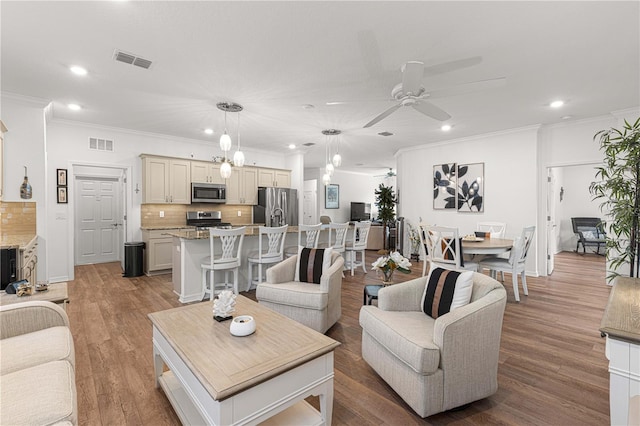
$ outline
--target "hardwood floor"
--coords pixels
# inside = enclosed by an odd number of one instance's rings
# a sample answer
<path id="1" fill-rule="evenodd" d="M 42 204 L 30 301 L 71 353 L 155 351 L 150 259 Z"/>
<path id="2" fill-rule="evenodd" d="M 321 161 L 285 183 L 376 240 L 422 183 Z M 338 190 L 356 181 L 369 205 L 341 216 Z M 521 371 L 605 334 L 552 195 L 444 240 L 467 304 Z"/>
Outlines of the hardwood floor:
<path id="1" fill-rule="evenodd" d="M 515 303 L 509 273 L 505 277 L 508 300 L 504 319 L 498 376 L 499 386 L 497 393 L 462 410 L 443 413 L 423 419 L 416 415 L 361 358 L 361 329 L 358 322 L 364 283 L 376 280 L 374 273 L 363 274 L 361 269 L 353 278 L 347 273 L 343 282 L 342 319 L 326 333 L 342 343 L 335 352 L 335 393 L 333 419 L 335 425 L 487 424 L 538 425 L 609 425 L 607 360 L 604 355 L 605 340 L 600 337 L 598 330 L 610 290 L 604 283 L 604 257 L 561 252 L 556 258 L 556 269 L 551 277 L 528 278 L 529 296 L 521 296 L 521 303 Z M 76 280 L 69 283 L 70 302 L 68 312 L 75 341 L 79 420 L 81 425 L 174 425 L 180 422 L 163 393 L 154 387 L 152 356 L 151 325 L 146 314 L 181 305 L 172 291 L 171 274 L 152 277 L 123 278 L 118 263 L 76 267 Z M 415 264 L 411 275 L 395 274 L 398 281 L 418 277 L 423 267 Z M 378 257 L 370 251 L 366 256 L 369 264 Z M 245 294 L 255 299 L 255 291 Z"/>

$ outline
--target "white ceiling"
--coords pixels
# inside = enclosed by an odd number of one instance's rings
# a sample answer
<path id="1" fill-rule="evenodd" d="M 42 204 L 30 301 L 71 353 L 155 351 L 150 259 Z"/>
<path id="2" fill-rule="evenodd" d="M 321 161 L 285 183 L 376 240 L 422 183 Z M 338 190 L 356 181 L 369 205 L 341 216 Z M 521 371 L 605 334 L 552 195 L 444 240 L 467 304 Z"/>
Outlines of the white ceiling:
<path id="1" fill-rule="evenodd" d="M 215 151 L 225 116 L 214 105 L 223 100 L 244 105 L 240 118 L 242 145 L 288 154 L 287 144 L 318 143 L 312 148 L 305 148 L 305 167 L 320 167 L 324 161 L 324 128 L 342 129 L 341 146 L 345 169 L 379 173 L 381 168 L 395 166 L 393 155 L 400 148 L 542 123 L 558 123 L 564 115 L 578 120 L 640 105 L 640 2 L 618 2 L 395 2 L 297 2 L 185 1 L 23 2 L 1 1 L 1 91 L 54 101 L 53 117 L 213 142 Z M 405 107 L 368 130 L 361 127 L 388 107 L 392 87 L 401 81 L 400 66 L 408 60 L 422 60 L 427 66 L 482 55 L 481 64 L 424 79 L 423 86 L 428 90 L 497 77 L 507 77 L 505 86 L 484 91 L 436 99 L 432 102 L 452 115 L 453 130 L 446 134 L 439 130 L 441 123 Z M 112 60 L 114 49 L 120 49 L 154 61 L 149 71 Z M 84 65 L 90 73 L 82 79 L 69 73 L 69 65 Z M 550 109 L 547 104 L 558 97 L 567 101 L 562 109 Z M 235 144 L 236 114 L 227 117 Z M 65 108 L 70 101 L 83 105 L 78 113 Z M 331 107 L 325 102 L 346 100 L 360 101 Z M 217 133 L 208 137 L 202 131 L 211 126 Z M 376 135 L 384 130 L 395 134 L 389 138 Z"/>

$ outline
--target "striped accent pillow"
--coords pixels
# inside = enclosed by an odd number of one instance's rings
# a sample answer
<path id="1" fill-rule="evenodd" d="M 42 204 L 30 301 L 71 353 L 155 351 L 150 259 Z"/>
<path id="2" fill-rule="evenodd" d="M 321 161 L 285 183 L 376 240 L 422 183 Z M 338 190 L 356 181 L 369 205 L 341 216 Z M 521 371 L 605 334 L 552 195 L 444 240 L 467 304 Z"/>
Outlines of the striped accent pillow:
<path id="1" fill-rule="evenodd" d="M 439 268 L 434 268 L 429 274 L 422 300 L 422 309 L 424 313 L 435 319 L 462 306 L 467 305 L 470 301 L 473 285 L 473 271 L 461 272 Z"/>
<path id="2" fill-rule="evenodd" d="M 330 267 L 332 248 L 321 249 L 307 248 L 299 245 L 298 257 L 298 261 L 296 265 L 295 277 L 295 281 L 319 284 L 323 272 Z"/>

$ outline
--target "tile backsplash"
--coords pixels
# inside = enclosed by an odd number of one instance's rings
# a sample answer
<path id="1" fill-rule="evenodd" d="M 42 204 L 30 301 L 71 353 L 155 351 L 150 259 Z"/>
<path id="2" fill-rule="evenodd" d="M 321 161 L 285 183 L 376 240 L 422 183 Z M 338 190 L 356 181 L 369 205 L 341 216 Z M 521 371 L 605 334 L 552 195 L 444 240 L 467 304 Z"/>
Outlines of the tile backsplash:
<path id="1" fill-rule="evenodd" d="M 0 202 L 0 203 L 0 231 L 3 236 L 10 235 L 20 235 L 25 234 L 32 235 L 36 234 L 36 202 Z"/>
<path id="2" fill-rule="evenodd" d="M 195 203 L 190 205 L 168 204 L 145 204 L 141 205 L 141 226 L 144 227 L 186 226 L 186 211 L 210 211 L 214 210 L 221 211 L 222 215 L 222 221 L 237 225 L 252 224 L 252 206 L 248 205 L 235 205 L 217 204 Z M 164 217 L 160 217 L 160 212 L 164 212 Z M 240 216 L 237 215 L 240 211 Z"/>

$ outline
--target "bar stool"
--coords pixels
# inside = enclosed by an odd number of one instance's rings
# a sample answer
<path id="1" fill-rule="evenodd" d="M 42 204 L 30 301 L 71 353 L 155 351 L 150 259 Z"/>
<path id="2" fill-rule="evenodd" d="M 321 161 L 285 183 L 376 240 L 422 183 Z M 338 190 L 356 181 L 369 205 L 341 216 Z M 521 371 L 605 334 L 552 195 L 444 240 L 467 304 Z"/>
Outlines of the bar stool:
<path id="1" fill-rule="evenodd" d="M 285 257 L 288 258 L 298 254 L 299 246 L 303 246 L 306 248 L 318 248 L 318 242 L 322 225 L 323 224 L 319 223 L 315 225 L 298 225 L 298 245 L 285 248 Z M 304 239 L 302 238 L 304 233 Z"/>
<path id="2" fill-rule="evenodd" d="M 250 253 L 247 258 L 248 262 L 248 282 L 247 291 L 249 291 L 253 282 L 260 283 L 263 281 L 263 265 L 276 264 L 283 260 L 285 236 L 289 225 L 285 225 L 280 227 L 273 227 L 259 226 L 259 245 L 258 251 Z M 258 276 L 256 281 L 252 280 L 253 266 L 258 265 Z M 263 238 L 265 235 L 267 239 L 267 250 L 263 252 Z"/>
<path id="3" fill-rule="evenodd" d="M 354 276 L 354 270 L 356 266 L 362 266 L 364 273 L 366 273 L 365 262 L 365 251 L 367 244 L 368 236 L 371 225 L 371 221 L 366 221 L 362 222 L 356 222 L 354 229 L 353 240 L 349 243 L 347 245 L 345 249 L 348 254 L 347 259 L 347 266 L 351 271 L 351 275 Z M 361 261 L 357 262 L 357 253 L 361 253 Z"/>
<path id="4" fill-rule="evenodd" d="M 201 300 L 208 292 L 210 296 L 210 300 L 213 300 L 215 293 L 215 271 L 225 271 L 224 287 L 226 290 L 228 283 L 228 274 L 231 270 L 234 276 L 233 289 L 234 294 L 238 295 L 238 276 L 241 263 L 242 244 L 246 229 L 246 226 L 229 230 L 227 229 L 209 228 L 209 234 L 210 256 L 204 258 L 201 265 L 202 277 L 202 293 Z M 216 257 L 216 252 L 215 243 L 217 237 L 220 242 L 220 249 L 219 257 Z M 210 286 L 207 285 L 207 274 L 210 278 L 209 280 Z"/>
<path id="5" fill-rule="evenodd" d="M 346 239 L 349 225 L 348 221 L 344 223 L 330 223 L 328 226 L 329 231 L 327 243 L 321 243 L 319 246 L 324 248 L 331 247 L 334 251 L 339 253 L 342 255 L 344 254 L 346 245 Z M 335 239 L 333 238 L 335 233 Z"/>

